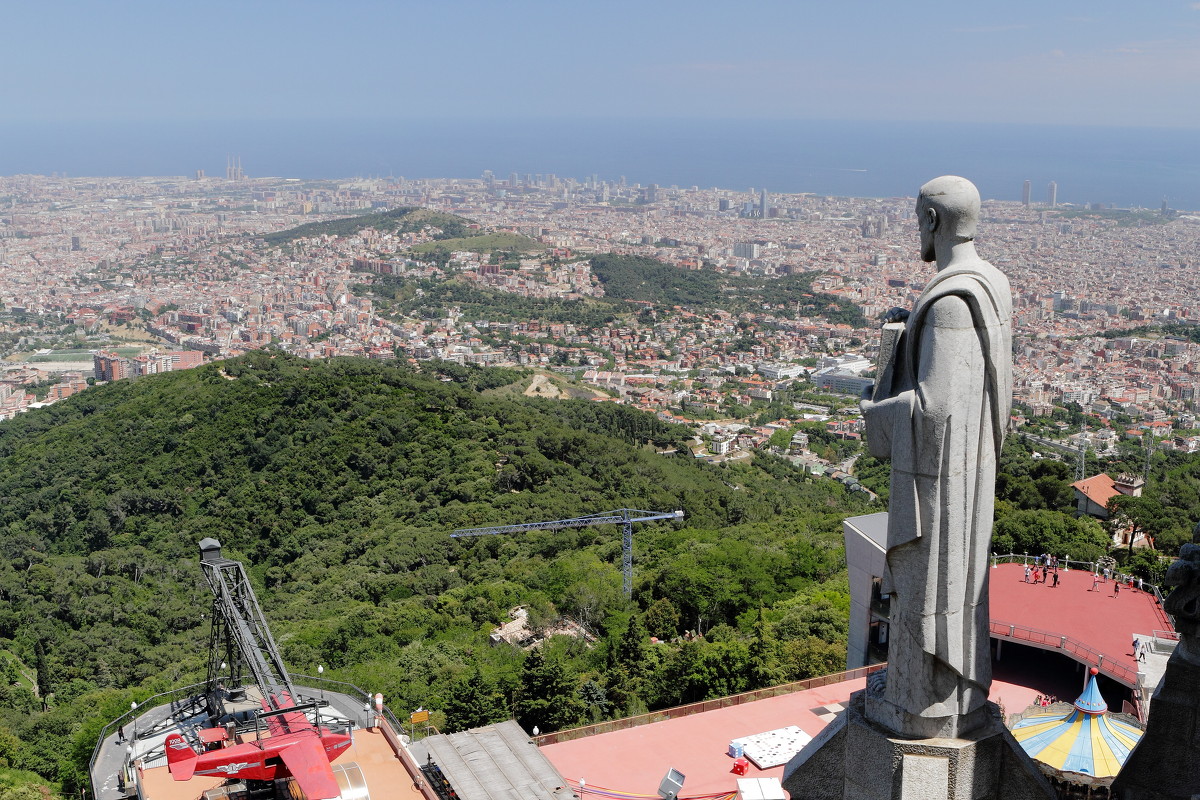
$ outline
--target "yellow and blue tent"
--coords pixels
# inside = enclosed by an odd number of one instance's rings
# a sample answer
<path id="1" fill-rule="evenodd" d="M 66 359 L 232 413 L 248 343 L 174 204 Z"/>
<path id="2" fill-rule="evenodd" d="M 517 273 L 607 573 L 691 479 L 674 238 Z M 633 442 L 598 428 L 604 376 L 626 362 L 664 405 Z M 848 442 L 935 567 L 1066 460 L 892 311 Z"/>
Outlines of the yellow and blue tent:
<path id="1" fill-rule="evenodd" d="M 1114 778 L 1143 733 L 1140 727 L 1112 716 L 1096 684 L 1097 669 L 1093 668 L 1085 690 L 1066 713 L 1059 711 L 1028 716 L 1016 723 L 1012 730 L 1013 735 L 1032 758 L 1062 773 L 1078 773 L 1098 778 Z"/>

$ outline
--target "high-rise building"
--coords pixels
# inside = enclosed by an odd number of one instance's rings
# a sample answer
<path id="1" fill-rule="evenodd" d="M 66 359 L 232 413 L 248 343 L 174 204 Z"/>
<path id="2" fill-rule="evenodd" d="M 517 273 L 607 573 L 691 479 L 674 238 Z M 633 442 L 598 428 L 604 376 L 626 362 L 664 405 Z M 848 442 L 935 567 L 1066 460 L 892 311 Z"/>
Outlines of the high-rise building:
<path id="1" fill-rule="evenodd" d="M 1049 207 L 1054 208 L 1057 206 L 1057 185 L 1055 181 L 1050 181 L 1047 190 L 1047 203 Z"/>
<path id="2" fill-rule="evenodd" d="M 93 356 L 93 368 L 95 380 L 103 382 L 118 380 L 131 377 L 131 362 L 115 353 L 103 351 L 97 351 Z"/>
<path id="3" fill-rule="evenodd" d="M 1031 203 L 1031 180 L 1025 180 L 1023 185 L 1022 198 L 1022 202 L 1025 207 L 1029 207 Z"/>
<path id="4" fill-rule="evenodd" d="M 768 215 L 768 198 L 767 191 L 765 188 L 760 191 L 760 202 L 759 206 L 760 210 L 760 216 L 765 219 Z"/>

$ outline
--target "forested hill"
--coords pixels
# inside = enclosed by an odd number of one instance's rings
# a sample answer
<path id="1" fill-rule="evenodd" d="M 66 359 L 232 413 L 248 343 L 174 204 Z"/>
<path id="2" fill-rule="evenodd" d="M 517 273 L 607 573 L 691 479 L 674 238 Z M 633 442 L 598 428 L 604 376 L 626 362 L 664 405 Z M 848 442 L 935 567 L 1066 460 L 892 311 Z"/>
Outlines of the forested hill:
<path id="1" fill-rule="evenodd" d="M 660 304 L 725 309 L 737 312 L 748 310 L 760 311 L 766 306 L 779 316 L 790 318 L 801 316 L 824 317 L 832 323 L 863 327 L 868 323 L 856 306 L 847 299 L 827 293 L 813 291 L 812 282 L 816 272 L 776 277 L 764 277 L 719 273 L 714 269 L 686 270 L 649 257 L 613 254 L 595 255 L 591 260 L 593 270 L 602 284 L 609 299 L 648 302 Z"/>
<path id="2" fill-rule="evenodd" d="M 711 468 L 687 458 L 657 456 L 640 444 L 673 449 L 690 432 L 616 403 L 489 398 L 477 390 L 518 379 L 518 372 L 441 366 L 475 385 L 464 385 L 366 360 L 307 362 L 281 354 L 258 354 L 157 380 L 116 382 L 0 427 L 0 493 L 9 500 L 0 510 L 0 524 L 30 535 L 50 553 L 75 554 L 134 543 L 164 554 L 190 556 L 193 542 L 215 535 L 259 564 L 288 563 L 314 541 L 356 535 L 363 526 L 417 526 L 437 531 L 498 521 L 564 517 L 593 504 L 686 510 L 696 526 L 710 527 L 775 516 L 780 502 L 734 490 Z"/>
<path id="3" fill-rule="evenodd" d="M 0 694 L 0 762 L 64 781 L 64 791 L 75 792 L 99 725 L 156 691 L 202 677 L 207 637 L 207 596 L 198 565 L 197 542 L 206 535 L 221 539 L 229 556 L 246 561 L 288 664 L 299 673 L 325 672 L 384 693 L 400 711 L 424 704 L 449 729 L 515 715 L 544 729 L 695 700 L 836 669 L 843 662 L 847 599 L 840 547 L 840 519 L 869 509 L 834 482 L 811 482 L 787 463 L 765 455 L 721 467 L 655 451 L 676 449 L 688 431 L 614 403 L 511 399 L 497 389 L 529 375 L 427 363 L 420 371 L 359 359 L 312 362 L 261 352 L 199 369 L 108 384 L 0 425 L 0 671 L 10 675 Z M 448 535 L 456 527 L 565 518 L 623 507 L 685 511 L 685 522 L 640 525 L 635 534 L 635 598 L 631 605 L 621 595 L 619 531 L 596 528 L 455 540 Z M 588 624 L 602 637 L 593 650 L 566 639 L 531 660 L 519 650 L 487 647 L 487 632 L 522 603 L 538 627 L 565 613 Z M 667 641 L 697 628 L 708 636 L 651 649 L 649 633 Z M 538 698 L 533 686 L 559 686 L 563 698 Z M 525 674 L 535 668 L 556 673 L 551 683 Z"/>
<path id="4" fill-rule="evenodd" d="M 300 238 L 325 235 L 336 236 L 351 236 L 368 227 L 383 233 L 404 233 L 420 231 L 428 225 L 442 230 L 435 238 L 448 239 L 472 235 L 467 226 L 471 224 L 469 220 L 456 215 L 417 207 L 403 207 L 395 209 L 328 221 L 308 223 L 294 228 L 267 234 L 262 237 L 268 244 L 279 245 Z"/>

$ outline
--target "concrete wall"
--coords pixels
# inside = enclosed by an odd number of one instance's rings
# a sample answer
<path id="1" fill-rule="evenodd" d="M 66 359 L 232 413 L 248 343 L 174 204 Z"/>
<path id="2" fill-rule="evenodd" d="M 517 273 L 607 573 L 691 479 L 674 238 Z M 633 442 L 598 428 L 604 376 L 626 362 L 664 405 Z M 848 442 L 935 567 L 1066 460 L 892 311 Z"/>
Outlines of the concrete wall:
<path id="1" fill-rule="evenodd" d="M 871 601 L 873 579 L 883 577 L 886 561 L 886 541 L 888 512 L 879 512 L 874 514 L 851 517 L 843 521 L 843 529 L 851 598 L 847 668 L 852 669 L 865 666 L 868 662 L 870 625 L 872 621 Z"/>

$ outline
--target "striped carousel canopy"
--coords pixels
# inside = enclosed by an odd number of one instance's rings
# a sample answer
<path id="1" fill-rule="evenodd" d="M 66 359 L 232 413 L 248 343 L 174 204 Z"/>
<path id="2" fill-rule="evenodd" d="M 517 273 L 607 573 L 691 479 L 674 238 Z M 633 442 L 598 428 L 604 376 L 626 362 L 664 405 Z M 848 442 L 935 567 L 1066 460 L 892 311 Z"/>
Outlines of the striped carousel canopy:
<path id="1" fill-rule="evenodd" d="M 1097 669 L 1093 668 L 1087 686 L 1070 711 L 1065 714 L 1061 711 L 1030 716 L 1019 721 L 1012 730 L 1013 735 L 1031 757 L 1061 772 L 1072 772 L 1100 778 L 1115 777 L 1142 734 L 1141 728 L 1111 717 L 1096 684 Z"/>

